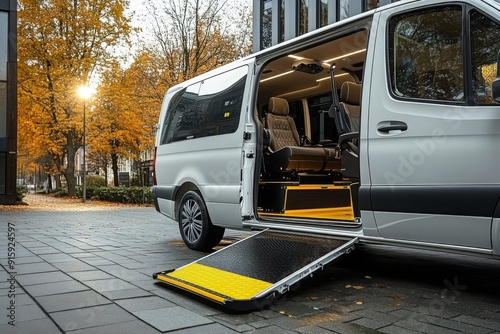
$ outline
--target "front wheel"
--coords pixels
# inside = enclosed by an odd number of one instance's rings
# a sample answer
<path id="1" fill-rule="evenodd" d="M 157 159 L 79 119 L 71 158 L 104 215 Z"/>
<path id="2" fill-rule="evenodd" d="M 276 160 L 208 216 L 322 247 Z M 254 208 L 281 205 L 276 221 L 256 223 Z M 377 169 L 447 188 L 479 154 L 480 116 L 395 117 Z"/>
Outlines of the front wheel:
<path id="1" fill-rule="evenodd" d="M 224 228 L 212 225 L 205 203 L 199 194 L 193 191 L 188 191 L 182 198 L 179 213 L 179 227 L 182 238 L 186 245 L 191 249 L 201 251 L 205 251 L 210 249 L 219 244 L 224 234 Z"/>

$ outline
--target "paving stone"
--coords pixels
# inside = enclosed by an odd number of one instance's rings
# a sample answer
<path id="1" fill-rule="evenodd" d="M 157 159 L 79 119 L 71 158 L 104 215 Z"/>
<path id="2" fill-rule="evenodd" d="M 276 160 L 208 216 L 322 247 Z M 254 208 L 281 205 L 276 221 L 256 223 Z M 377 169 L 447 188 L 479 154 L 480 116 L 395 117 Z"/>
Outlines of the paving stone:
<path id="1" fill-rule="evenodd" d="M 102 292 L 102 296 L 103 295 L 107 298 L 113 300 L 126 299 L 134 297 L 141 297 L 152 296 L 152 293 L 149 292 L 145 290 L 143 290 L 139 288 L 134 288 L 130 289 L 126 289 L 116 290 L 106 291 Z"/>
<path id="2" fill-rule="evenodd" d="M 360 326 L 372 329 L 376 329 L 374 330 L 381 328 L 385 326 L 383 323 L 376 320 L 371 319 L 363 317 L 363 318 L 358 319 L 351 322 L 351 324 L 356 324 Z"/>
<path id="3" fill-rule="evenodd" d="M 481 334 L 490 332 L 490 330 L 483 327 L 480 327 L 466 323 L 462 323 L 462 322 L 445 319 L 440 318 L 427 315 L 421 315 L 414 318 L 421 322 L 423 322 L 458 331 L 473 333 Z"/>
<path id="4" fill-rule="evenodd" d="M 451 334 L 456 334 L 457 331 L 450 329 L 445 328 L 428 323 L 418 321 L 414 319 L 407 319 L 394 323 L 394 325 L 406 329 L 414 331 L 428 333 Z"/>
<path id="5" fill-rule="evenodd" d="M 19 275 L 26 274 L 33 274 L 45 272 L 58 271 L 58 269 L 50 264 L 45 262 L 40 262 L 38 263 L 34 263 L 22 264 L 16 265 L 17 274 Z"/>
<path id="6" fill-rule="evenodd" d="M 37 300 L 42 307 L 49 313 L 80 308 L 99 305 L 110 304 L 111 302 L 107 299 L 95 292 L 96 291 L 89 290 L 83 291 L 69 293 L 65 293 L 45 296 L 38 297 Z"/>
<path id="7" fill-rule="evenodd" d="M 104 305 L 78 309 L 51 313 L 51 316 L 56 323 L 65 331 L 69 331 L 73 330 L 120 323 L 135 320 L 133 316 L 117 306 L 112 304 L 113 305 Z"/>
<path id="8" fill-rule="evenodd" d="M 0 296 L 0 306 L 3 311 L 4 307 L 8 307 L 10 304 L 11 300 L 15 301 L 16 308 L 17 307 L 28 305 L 35 304 L 35 302 L 30 296 L 25 293 L 20 293 L 16 292 L 14 298 L 9 298 L 7 294 Z M 23 290 L 18 290 L 21 291 Z"/>
<path id="9" fill-rule="evenodd" d="M 30 251 L 34 254 L 38 255 L 49 254 L 55 254 L 59 253 L 59 249 L 58 251 L 57 249 L 52 247 L 47 246 L 45 247 L 35 248 L 31 248 Z"/>
<path id="10" fill-rule="evenodd" d="M 26 286 L 25 288 L 33 297 L 37 297 L 49 295 L 80 291 L 89 290 L 89 288 L 82 284 L 76 281 L 72 280 L 70 281 L 66 281 L 42 284 Z"/>
<path id="11" fill-rule="evenodd" d="M 47 318 L 43 318 L 45 319 L 40 319 L 15 323 L 15 326 L 8 325 L 0 325 L 0 333 L 13 334 L 60 334 L 62 333 L 52 321 Z"/>
<path id="12" fill-rule="evenodd" d="M 67 274 L 78 280 L 83 282 L 86 281 L 98 280 L 109 279 L 114 278 L 114 277 L 104 272 L 97 270 L 90 270 L 92 271 L 72 272 L 71 272 Z"/>
<path id="13" fill-rule="evenodd" d="M 126 310 L 130 312 L 155 309 L 160 308 L 166 308 L 175 306 L 176 305 L 164 299 L 157 296 L 146 297 L 136 298 L 117 300 L 116 303 Z"/>
<path id="14" fill-rule="evenodd" d="M 252 334 L 267 334 L 271 333 L 276 334 L 286 334 L 290 333 L 289 331 L 279 327 L 275 326 L 270 326 L 266 327 L 257 329 L 251 331 Z"/>
<path id="15" fill-rule="evenodd" d="M 97 257 L 93 257 L 91 258 L 82 258 L 81 261 L 93 266 L 110 265 L 115 264 L 115 263 L 107 259 Z"/>
<path id="16" fill-rule="evenodd" d="M 54 254 L 46 254 L 40 255 L 40 259 L 41 258 L 47 262 L 51 263 L 62 262 L 66 262 L 74 260 L 75 259 L 71 256 L 67 254 L 61 253 L 58 253 Z"/>
<path id="17" fill-rule="evenodd" d="M 40 262 L 44 262 L 44 260 L 37 256 L 27 256 L 25 257 L 16 257 L 16 265 L 23 264 L 36 263 Z"/>
<path id="18" fill-rule="evenodd" d="M 64 273 L 60 271 L 53 271 L 55 272 L 38 273 L 22 275 L 18 275 L 15 279 L 24 286 L 41 284 L 48 283 L 67 281 L 69 281 L 73 279 Z"/>
<path id="19" fill-rule="evenodd" d="M 499 330 L 500 328 L 500 314 L 497 319 L 494 320 L 482 319 L 466 315 L 461 315 L 452 319 L 458 322 L 472 325 L 493 330 Z"/>
<path id="20" fill-rule="evenodd" d="M 85 281 L 86 285 L 99 292 L 111 291 L 116 290 L 133 289 L 137 287 L 125 281 L 118 278 L 112 278 L 108 279 L 91 280 Z"/>
<path id="21" fill-rule="evenodd" d="M 377 330 L 380 332 L 390 334 L 419 334 L 422 332 L 419 332 L 407 329 L 395 325 L 391 325 Z"/>
<path id="22" fill-rule="evenodd" d="M 146 310 L 133 312 L 133 314 L 152 326 L 163 332 L 168 331 L 176 330 L 212 323 L 213 321 L 192 312 L 181 307 L 172 307 L 168 308 L 163 308 L 151 310 Z"/>
<path id="23" fill-rule="evenodd" d="M 106 325 L 82 329 L 66 332 L 68 334 L 132 334 L 157 334 L 162 333 L 152 327 L 138 320 L 129 321 L 113 324 Z"/>
<path id="24" fill-rule="evenodd" d="M 95 270 L 95 267 L 92 266 L 85 263 L 80 260 L 76 259 L 74 259 L 74 260 L 66 262 L 58 262 L 53 264 L 54 266 L 63 271 L 66 272 L 84 271 L 89 270 Z"/>
<path id="25" fill-rule="evenodd" d="M 235 331 L 224 326 L 220 324 L 207 324 L 209 325 L 204 325 L 198 326 L 191 328 L 183 329 L 170 332 L 168 333 L 171 334 L 197 334 L 201 333 L 206 334 L 230 334 L 241 333 L 236 331 Z"/>
<path id="26" fill-rule="evenodd" d="M 40 309 L 38 305 L 34 304 L 25 305 L 24 306 L 16 305 L 15 312 L 15 319 L 16 325 L 19 323 L 32 320 L 41 319 L 47 318 L 46 314 Z M 9 323 L 8 322 L 12 320 L 6 315 L 10 314 L 6 309 L 2 307 L 2 317 L 0 317 L 0 325 L 4 325 Z M 3 312 L 5 309 L 5 313 Z"/>
<path id="27" fill-rule="evenodd" d="M 125 279 L 128 281 L 135 281 L 139 280 L 151 279 L 152 277 L 152 271 L 150 276 L 133 270 L 128 269 L 120 265 L 114 264 L 115 265 L 110 265 L 98 266 L 99 269 L 110 274 L 111 275 Z M 153 280 L 150 281 L 154 282 Z"/>

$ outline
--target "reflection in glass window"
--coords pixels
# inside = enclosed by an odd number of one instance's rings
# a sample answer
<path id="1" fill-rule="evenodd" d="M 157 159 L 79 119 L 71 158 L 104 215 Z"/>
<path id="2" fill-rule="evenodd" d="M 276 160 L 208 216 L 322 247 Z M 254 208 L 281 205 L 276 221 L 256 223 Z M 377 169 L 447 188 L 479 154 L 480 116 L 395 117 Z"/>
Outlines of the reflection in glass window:
<path id="1" fill-rule="evenodd" d="M 366 8 L 364 9 L 369 10 L 379 7 L 379 0 L 366 0 Z"/>
<path id="2" fill-rule="evenodd" d="M 450 6 L 449 7 L 435 8 L 407 14 L 393 18 L 390 22 L 390 49 L 389 53 L 391 72 L 391 83 L 394 94 L 401 97 L 458 102 L 464 101 L 462 17 L 461 6 Z"/>
<path id="3" fill-rule="evenodd" d="M 307 0 L 300 0 L 299 11 L 299 35 L 301 35 L 308 32 L 308 13 L 309 1 Z"/>
<path id="4" fill-rule="evenodd" d="M 263 2 L 262 19 L 262 49 L 272 46 L 272 0 L 264 0 Z"/>
<path id="5" fill-rule="evenodd" d="M 248 69 L 246 65 L 228 72 L 213 77 L 205 80 L 201 83 L 195 84 L 177 93 L 171 100 L 166 117 L 166 130 L 162 137 L 162 144 L 189 139 L 200 138 L 210 136 L 234 133 L 238 128 L 244 90 L 246 76 Z"/>
<path id="6" fill-rule="evenodd" d="M 320 3 L 320 27 L 322 27 L 328 25 L 328 0 L 321 0 Z"/>
<path id="7" fill-rule="evenodd" d="M 340 0 L 340 20 L 345 19 L 349 17 L 349 0 Z"/>
<path id="8" fill-rule="evenodd" d="M 6 138 L 7 136 L 7 129 L 6 125 L 7 121 L 7 84 L 5 83 L 1 83 L 0 81 L 0 138 Z"/>
<path id="9" fill-rule="evenodd" d="M 472 84 L 474 97 L 474 101 L 479 104 L 494 104 L 491 87 L 493 81 L 496 77 L 497 71 L 497 54 L 500 49 L 500 26 L 488 18 L 476 11 L 472 11 L 470 15 L 471 29 L 472 65 Z"/>
<path id="10" fill-rule="evenodd" d="M 281 1 L 280 10 L 280 37 L 279 42 L 283 42 L 285 39 L 285 0 L 283 0 Z"/>
<path id="11" fill-rule="evenodd" d="M 7 72 L 8 50 L 8 13 L 4 12 L 0 12 L 0 81 L 7 81 Z"/>

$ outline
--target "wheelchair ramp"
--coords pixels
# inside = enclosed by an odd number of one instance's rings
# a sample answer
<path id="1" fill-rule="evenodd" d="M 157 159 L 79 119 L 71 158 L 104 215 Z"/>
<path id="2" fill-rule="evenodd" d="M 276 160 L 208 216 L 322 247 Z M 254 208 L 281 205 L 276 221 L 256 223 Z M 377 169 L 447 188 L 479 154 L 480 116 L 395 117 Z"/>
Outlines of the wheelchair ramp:
<path id="1" fill-rule="evenodd" d="M 178 269 L 156 273 L 152 277 L 169 285 L 207 299 L 233 310 L 244 311 L 262 308 L 289 290 L 291 285 L 310 275 L 328 263 L 352 251 L 358 239 L 356 238 L 350 240 L 311 236 L 305 236 L 275 232 L 267 230 L 247 238 L 185 266 Z"/>

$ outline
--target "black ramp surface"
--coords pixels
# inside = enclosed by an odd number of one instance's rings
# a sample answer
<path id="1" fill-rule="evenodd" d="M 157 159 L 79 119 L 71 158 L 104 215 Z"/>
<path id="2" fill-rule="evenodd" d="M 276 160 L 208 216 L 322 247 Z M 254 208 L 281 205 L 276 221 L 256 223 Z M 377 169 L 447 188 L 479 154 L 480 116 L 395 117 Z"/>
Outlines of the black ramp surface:
<path id="1" fill-rule="evenodd" d="M 293 235 L 266 231 L 235 244 L 201 260 L 197 263 L 272 283 L 277 282 L 339 247 L 348 242 L 350 240 L 344 240 L 316 237 Z"/>

